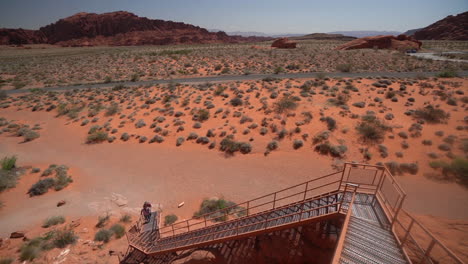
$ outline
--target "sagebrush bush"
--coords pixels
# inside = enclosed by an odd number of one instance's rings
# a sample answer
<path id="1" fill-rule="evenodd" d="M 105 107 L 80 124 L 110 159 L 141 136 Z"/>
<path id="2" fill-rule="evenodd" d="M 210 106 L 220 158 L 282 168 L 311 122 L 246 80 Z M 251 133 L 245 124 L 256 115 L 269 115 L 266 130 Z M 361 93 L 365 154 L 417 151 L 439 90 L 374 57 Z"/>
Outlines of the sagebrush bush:
<path id="1" fill-rule="evenodd" d="M 104 216 L 99 216 L 98 219 L 98 223 L 96 225 L 97 228 L 101 228 L 105 226 L 109 221 L 110 220 L 110 216 L 108 215 Z"/>
<path id="2" fill-rule="evenodd" d="M 103 242 L 105 243 L 109 242 L 113 234 L 113 232 L 109 230 L 105 229 L 100 229 L 95 235 L 94 240 L 97 241 Z"/>
<path id="3" fill-rule="evenodd" d="M 113 103 L 108 107 L 107 108 L 105 114 L 107 116 L 111 116 L 116 114 L 120 111 L 120 107 L 119 106 L 117 103 Z"/>
<path id="4" fill-rule="evenodd" d="M 96 131 L 88 135 L 87 140 L 86 138 L 86 143 L 89 144 L 100 143 L 105 141 L 108 140 L 108 133 L 103 131 Z"/>
<path id="5" fill-rule="evenodd" d="M 422 108 L 417 109 L 414 113 L 414 116 L 419 119 L 421 119 L 429 123 L 441 123 L 445 121 L 449 118 L 450 115 L 443 110 L 438 108 L 434 108 L 431 104 L 427 106 Z"/>
<path id="6" fill-rule="evenodd" d="M 356 129 L 361 138 L 361 140 L 367 143 L 376 143 L 381 142 L 384 138 L 385 134 L 390 128 L 381 121 L 378 119 L 374 117 L 375 118 L 363 118 L 361 122 L 360 121 L 356 127 Z"/>
<path id="7" fill-rule="evenodd" d="M 41 195 L 45 193 L 51 188 L 55 185 L 55 180 L 51 178 L 45 178 L 47 179 L 42 179 L 32 185 L 28 192 L 28 193 L 31 197 L 34 196 Z"/>
<path id="8" fill-rule="evenodd" d="M 352 68 L 352 65 L 348 63 L 346 64 L 340 64 L 336 66 L 336 69 L 341 72 L 351 72 Z"/>
<path id="9" fill-rule="evenodd" d="M 114 224 L 110 229 L 110 230 L 115 236 L 118 239 L 124 236 L 125 234 L 125 227 L 119 224 Z"/>
<path id="10" fill-rule="evenodd" d="M 293 142 L 293 147 L 294 149 L 298 149 L 302 147 L 303 145 L 303 141 L 298 139 L 295 139 Z"/>
<path id="11" fill-rule="evenodd" d="M 128 223 L 131 222 L 131 218 L 132 219 L 131 215 L 127 214 L 123 214 L 125 215 L 122 215 L 119 221 L 124 223 Z"/>
<path id="12" fill-rule="evenodd" d="M 178 220 L 178 217 L 174 214 L 168 214 L 170 215 L 166 215 L 164 219 L 164 224 L 165 226 L 170 225 L 174 223 Z"/>
<path id="13" fill-rule="evenodd" d="M 5 157 L 1 160 L 1 164 L 2 170 L 9 171 L 16 167 L 17 156 L 10 156 L 9 157 Z"/>
<path id="14" fill-rule="evenodd" d="M 27 142 L 31 141 L 40 137 L 40 134 L 38 132 L 31 130 L 27 130 L 23 135 L 24 141 Z"/>
<path id="15" fill-rule="evenodd" d="M 457 157 L 450 162 L 450 163 L 443 161 L 433 161 L 428 164 L 433 168 L 437 169 L 441 169 L 443 174 L 448 177 L 453 177 L 456 181 L 465 186 L 468 187 L 468 159 L 460 157 Z"/>
<path id="16" fill-rule="evenodd" d="M 284 96 L 284 97 L 274 103 L 274 109 L 276 113 L 280 114 L 285 113 L 291 110 L 295 110 L 297 108 L 297 104 L 292 96 Z"/>
<path id="17" fill-rule="evenodd" d="M 73 244 L 77 241 L 78 237 L 75 234 L 73 230 L 65 229 L 61 230 L 56 231 L 53 239 L 53 243 L 55 247 L 60 248 L 64 248 L 68 245 Z"/>
<path id="18" fill-rule="evenodd" d="M 194 217 L 199 217 L 208 213 L 211 220 L 219 222 L 220 221 L 226 221 L 227 219 L 224 213 L 225 212 L 228 214 L 243 210 L 243 208 L 237 206 L 236 207 L 234 202 L 226 200 L 222 198 L 218 199 L 217 198 L 213 199 L 204 199 L 198 211 L 194 213 Z M 210 214 L 211 213 L 215 212 L 222 209 L 226 209 L 221 212 L 223 213 L 215 214 Z"/>
<path id="19" fill-rule="evenodd" d="M 52 216 L 54 217 L 49 217 L 49 218 L 45 220 L 42 226 L 44 228 L 48 228 L 48 227 L 64 223 L 65 221 L 65 217 L 61 216 Z"/>

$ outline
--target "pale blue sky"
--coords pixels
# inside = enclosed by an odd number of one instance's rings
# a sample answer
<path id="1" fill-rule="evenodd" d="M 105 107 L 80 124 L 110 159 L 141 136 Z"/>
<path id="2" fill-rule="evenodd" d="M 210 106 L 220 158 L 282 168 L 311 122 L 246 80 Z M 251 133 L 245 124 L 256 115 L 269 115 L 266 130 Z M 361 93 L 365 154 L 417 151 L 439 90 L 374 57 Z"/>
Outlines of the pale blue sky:
<path id="1" fill-rule="evenodd" d="M 36 29 L 78 12 L 90 12 L 99 13 L 123 10 L 131 12 L 144 17 L 184 22 L 210 29 L 220 29 L 226 31 L 255 31 L 269 33 L 307 33 L 352 30 L 387 30 L 404 31 L 415 28 L 424 27 L 447 16 L 468 11 L 468 0 L 397 0 L 389 1 L 367 0 L 325 0 L 321 1 L 311 0 L 0 0 L 0 27 Z"/>

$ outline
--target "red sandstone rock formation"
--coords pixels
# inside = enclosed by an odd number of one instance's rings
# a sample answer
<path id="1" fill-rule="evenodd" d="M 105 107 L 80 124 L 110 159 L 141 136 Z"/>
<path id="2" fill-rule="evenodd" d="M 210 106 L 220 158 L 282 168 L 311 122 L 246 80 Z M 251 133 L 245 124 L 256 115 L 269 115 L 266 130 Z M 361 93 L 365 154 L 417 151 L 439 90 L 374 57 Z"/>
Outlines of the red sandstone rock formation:
<path id="1" fill-rule="evenodd" d="M 396 37 L 389 35 L 382 35 L 380 36 L 376 36 L 360 38 L 346 43 L 342 45 L 337 47 L 336 50 L 340 50 L 363 49 L 367 48 L 390 49 L 398 50 L 415 49 L 420 49 L 422 43 L 416 40 L 411 37 L 404 35 L 400 35 Z"/>
<path id="2" fill-rule="evenodd" d="M 14 29 L 10 29 L 0 28 L 0 45 L 13 45 L 34 44 L 45 43 L 47 42 L 47 38 L 42 32 L 34 30 Z"/>
<path id="3" fill-rule="evenodd" d="M 88 13 L 79 13 L 67 18 L 61 19 L 55 23 L 42 27 L 38 31 L 28 30 L 18 30 L 4 29 L 0 30 L 0 44 L 6 45 L 11 44 L 27 44 L 46 43 L 67 46 L 121 45 L 156 45 L 175 44 L 206 43 L 230 43 L 269 40 L 266 38 L 252 37 L 246 38 L 239 36 L 229 36 L 223 32 L 210 32 L 203 28 L 179 22 L 156 20 L 140 17 L 128 12 L 119 11 L 115 12 L 100 14 Z"/>
<path id="4" fill-rule="evenodd" d="M 432 24 L 427 27 L 417 31 L 414 33 L 414 37 L 419 40 L 468 40 L 468 12 L 464 12 L 455 16 L 449 16 Z"/>
<path id="5" fill-rule="evenodd" d="M 283 49 L 287 49 L 296 48 L 296 42 L 292 42 L 287 39 L 289 38 L 281 38 L 276 40 L 272 43 L 271 47 L 279 48 Z"/>

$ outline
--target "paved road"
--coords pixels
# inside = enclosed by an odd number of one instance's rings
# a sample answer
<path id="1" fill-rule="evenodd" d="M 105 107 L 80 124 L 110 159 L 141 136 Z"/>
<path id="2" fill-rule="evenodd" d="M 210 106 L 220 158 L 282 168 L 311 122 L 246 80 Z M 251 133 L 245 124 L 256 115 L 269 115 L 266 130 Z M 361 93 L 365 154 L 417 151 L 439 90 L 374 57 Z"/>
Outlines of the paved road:
<path id="1" fill-rule="evenodd" d="M 422 53 L 412 53 L 408 55 L 412 56 L 417 57 L 425 59 L 439 60 L 442 61 L 461 62 L 468 63 L 468 60 L 458 59 L 451 59 L 447 57 L 441 56 L 444 54 L 468 54 L 468 52 L 464 52 L 454 51 L 452 52 L 442 52 Z"/>
<path id="2" fill-rule="evenodd" d="M 302 78 L 315 78 L 322 73 L 313 72 L 306 73 L 295 73 L 273 74 L 262 74 L 240 75 L 225 75 L 219 76 L 199 77 L 172 79 L 151 80 L 132 82 L 128 81 L 122 82 L 102 83 L 96 84 L 88 84 L 68 86 L 54 87 L 46 87 L 40 89 L 47 91 L 60 91 L 77 89 L 100 88 L 108 88 L 120 84 L 127 86 L 139 86 L 172 83 L 170 82 L 179 83 L 195 83 L 218 82 L 243 81 L 251 81 L 260 80 L 268 77 L 284 79 L 289 78 L 299 79 Z M 412 78 L 418 76 L 425 76 L 427 77 L 434 76 L 439 72 L 375 72 L 351 73 L 333 72 L 335 73 L 323 73 L 327 77 L 339 78 L 374 77 Z M 13 90 L 5 91 L 9 94 L 26 93 L 30 91 L 26 89 L 21 89 L 19 90 Z M 458 72 L 459 76 L 466 77 L 468 76 L 468 71 Z"/>

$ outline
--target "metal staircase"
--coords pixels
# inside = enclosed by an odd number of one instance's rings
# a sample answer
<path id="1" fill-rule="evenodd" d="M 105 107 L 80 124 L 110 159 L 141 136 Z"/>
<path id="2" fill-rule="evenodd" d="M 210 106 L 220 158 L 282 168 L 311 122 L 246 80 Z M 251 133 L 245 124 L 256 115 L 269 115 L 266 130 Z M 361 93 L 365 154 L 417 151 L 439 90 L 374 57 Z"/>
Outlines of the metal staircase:
<path id="1" fill-rule="evenodd" d="M 358 264 L 365 263 L 384 263 L 405 264 L 407 262 L 393 235 L 390 231 L 383 228 L 379 225 L 354 216 L 351 216 L 340 261 L 340 263 L 354 263 Z"/>
<path id="2" fill-rule="evenodd" d="M 430 242 L 426 248 L 420 246 L 413 233 L 413 226 L 421 225 L 401 209 L 406 195 L 385 167 L 362 164 L 346 163 L 342 171 L 327 175 L 211 213 L 161 228 L 153 224 L 149 226 L 142 226 L 138 223 L 126 233 L 130 248 L 120 263 L 170 263 L 184 254 L 180 253 L 262 235 L 277 231 L 303 226 L 316 222 L 344 219 L 341 229 L 338 229 L 337 243 L 332 263 L 339 263 L 459 263 L 464 263 L 424 229 L 430 236 Z M 437 254 L 432 250 L 437 247 Z"/>

